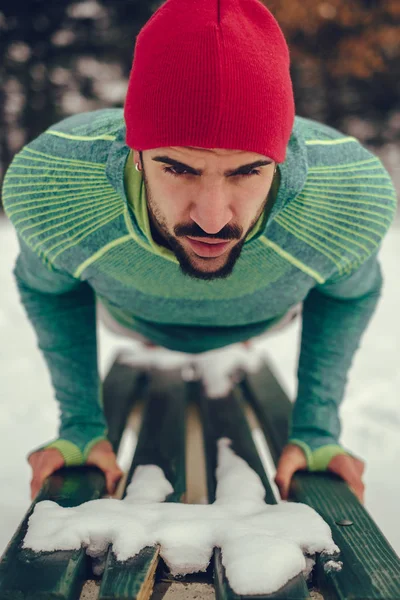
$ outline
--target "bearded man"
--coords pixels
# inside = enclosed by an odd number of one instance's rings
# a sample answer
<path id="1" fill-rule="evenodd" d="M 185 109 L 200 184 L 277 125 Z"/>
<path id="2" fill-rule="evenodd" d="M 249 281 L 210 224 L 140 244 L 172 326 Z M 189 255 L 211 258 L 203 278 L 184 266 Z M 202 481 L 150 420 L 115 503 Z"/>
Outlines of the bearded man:
<path id="1" fill-rule="evenodd" d="M 104 472 L 110 494 L 121 475 L 109 441 L 102 406 L 102 388 L 97 365 L 96 305 L 106 322 L 147 343 L 189 353 L 200 353 L 264 335 L 301 312 L 302 329 L 297 392 L 288 441 L 280 460 L 276 480 L 285 499 L 291 478 L 296 469 L 337 472 L 362 500 L 364 463 L 339 444 L 340 429 L 339 410 L 351 361 L 378 302 L 383 282 L 377 253 L 395 213 L 395 189 L 381 162 L 355 139 L 318 122 L 295 116 L 288 47 L 278 23 L 260 0 L 167 0 L 154 14 L 138 35 L 124 109 L 107 109 L 74 115 L 50 127 L 16 154 L 4 180 L 4 207 L 18 234 L 20 251 L 14 270 L 19 293 L 47 363 L 61 414 L 59 437 L 28 455 L 33 471 L 31 489 L 33 498 L 48 475 L 63 465 L 97 464 Z"/>

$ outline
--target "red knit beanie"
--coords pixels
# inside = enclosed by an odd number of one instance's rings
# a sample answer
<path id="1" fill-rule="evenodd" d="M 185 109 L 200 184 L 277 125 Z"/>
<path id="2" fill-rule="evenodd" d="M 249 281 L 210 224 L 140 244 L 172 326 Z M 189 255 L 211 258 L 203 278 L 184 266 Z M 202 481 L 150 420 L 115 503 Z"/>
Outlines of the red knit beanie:
<path id="1" fill-rule="evenodd" d="M 167 0 L 153 15 L 138 34 L 124 110 L 126 126 L 126 143 L 131 149 L 142 150 L 172 146 L 190 146 L 202 148 L 220 148 L 253 152 L 265 155 L 277 162 L 283 162 L 294 121 L 294 101 L 289 69 L 289 51 L 281 29 L 272 15 L 260 0 Z"/>

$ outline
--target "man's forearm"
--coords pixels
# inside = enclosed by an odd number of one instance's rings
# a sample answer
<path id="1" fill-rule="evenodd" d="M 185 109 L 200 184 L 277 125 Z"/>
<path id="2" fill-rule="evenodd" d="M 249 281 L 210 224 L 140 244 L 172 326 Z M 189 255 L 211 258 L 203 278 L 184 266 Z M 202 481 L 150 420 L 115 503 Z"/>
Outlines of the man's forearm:
<path id="1" fill-rule="evenodd" d="M 22 303 L 35 330 L 39 347 L 42 351 L 50 373 L 51 379 L 61 411 L 59 437 L 63 440 L 51 445 L 59 448 L 68 464 L 81 464 L 90 449 L 90 444 L 93 440 L 106 437 L 107 431 L 102 408 L 101 383 L 98 372 L 97 359 L 95 304 L 93 290 L 84 282 L 71 288 L 61 292 L 38 291 L 34 287 L 26 264 L 31 258 L 26 252 L 19 256 L 14 271 L 17 285 Z M 58 278 L 56 272 L 52 278 Z M 46 290 L 46 281 L 42 287 Z"/>
<path id="2" fill-rule="evenodd" d="M 339 407 L 343 398 L 349 370 L 363 334 L 374 312 L 380 295 L 382 280 L 379 263 L 372 257 L 355 276 L 344 283 L 311 290 L 303 305 L 303 323 L 298 372 L 298 391 L 292 417 L 292 423 L 289 439 L 304 442 L 312 452 L 324 446 L 338 444 L 340 433 Z"/>

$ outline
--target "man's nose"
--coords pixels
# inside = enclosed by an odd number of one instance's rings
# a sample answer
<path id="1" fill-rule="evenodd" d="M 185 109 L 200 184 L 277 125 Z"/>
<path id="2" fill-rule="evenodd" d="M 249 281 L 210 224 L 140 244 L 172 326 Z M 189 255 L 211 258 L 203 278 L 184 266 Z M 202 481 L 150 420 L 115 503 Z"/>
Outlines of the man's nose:
<path id="1" fill-rule="evenodd" d="M 203 192 L 201 196 L 197 196 L 190 212 L 190 218 L 205 232 L 211 234 L 215 234 L 222 230 L 232 219 L 233 214 L 228 201 L 220 189 Z"/>

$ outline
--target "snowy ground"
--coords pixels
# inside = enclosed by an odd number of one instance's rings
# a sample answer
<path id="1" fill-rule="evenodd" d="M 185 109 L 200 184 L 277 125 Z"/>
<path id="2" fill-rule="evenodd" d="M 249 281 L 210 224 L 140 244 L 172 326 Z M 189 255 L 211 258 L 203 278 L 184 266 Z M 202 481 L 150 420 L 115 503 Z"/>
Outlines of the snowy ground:
<path id="1" fill-rule="evenodd" d="M 396 222 L 385 240 L 381 254 L 385 283 L 382 299 L 357 355 L 351 373 L 346 398 L 342 407 L 343 443 L 366 461 L 366 507 L 400 556 L 400 525 L 398 508 L 400 504 L 400 400 L 399 396 L 400 382 L 400 338 L 398 260 L 400 253 L 400 221 Z M 1 404 L 0 421 L 1 485 L 0 508 L 0 554 L 4 548 L 29 505 L 29 490 L 30 470 L 25 458 L 27 453 L 36 446 L 53 438 L 57 430 L 57 407 L 54 401 L 45 363 L 36 347 L 34 333 L 19 302 L 11 271 L 17 254 L 17 245 L 13 229 L 5 219 L 0 219 L 0 400 Z M 289 394 L 293 397 L 295 390 L 295 374 L 299 328 L 298 323 L 258 344 L 259 350 L 269 355 Z M 117 348 L 132 346 L 133 342 L 123 341 L 100 327 L 100 369 L 104 375 Z"/>

